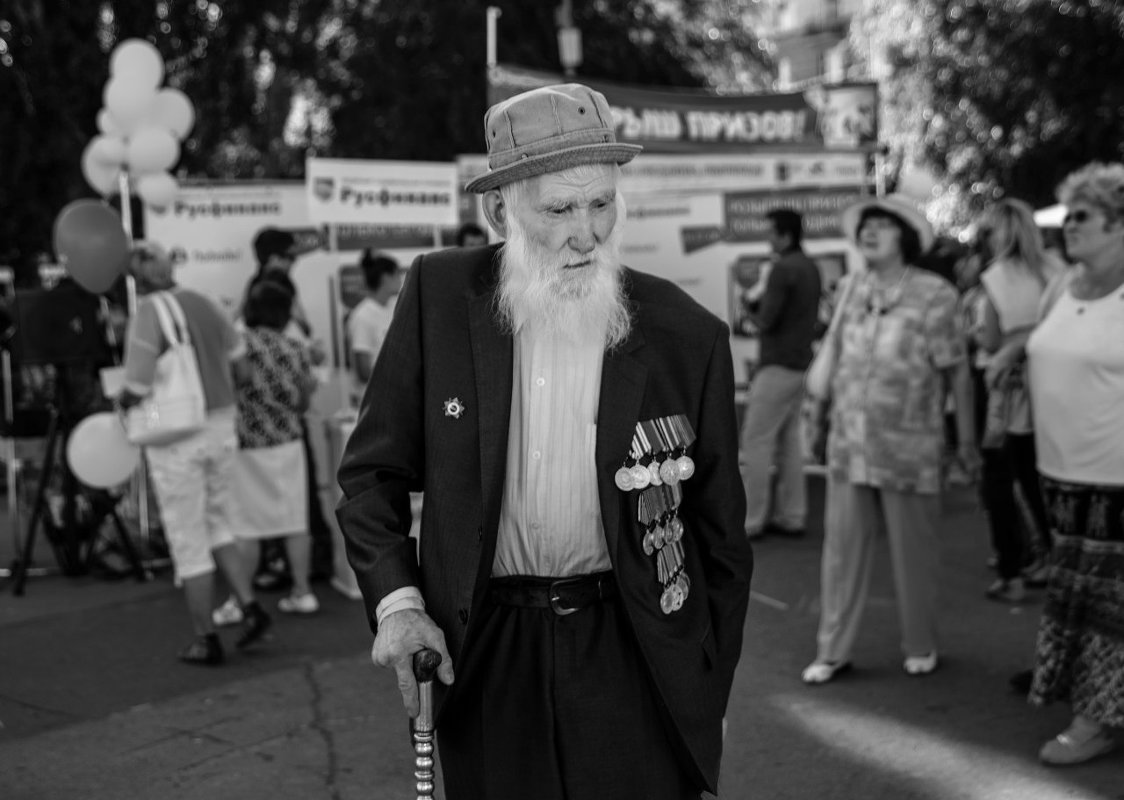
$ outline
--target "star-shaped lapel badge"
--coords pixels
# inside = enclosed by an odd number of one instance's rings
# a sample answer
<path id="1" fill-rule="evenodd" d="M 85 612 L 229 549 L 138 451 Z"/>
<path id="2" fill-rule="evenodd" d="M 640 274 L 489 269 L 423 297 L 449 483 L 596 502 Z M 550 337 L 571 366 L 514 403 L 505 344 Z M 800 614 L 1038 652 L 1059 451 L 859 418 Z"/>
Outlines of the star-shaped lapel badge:
<path id="1" fill-rule="evenodd" d="M 444 401 L 444 412 L 445 416 L 459 419 L 463 415 L 465 408 L 459 399 L 455 397 Z"/>

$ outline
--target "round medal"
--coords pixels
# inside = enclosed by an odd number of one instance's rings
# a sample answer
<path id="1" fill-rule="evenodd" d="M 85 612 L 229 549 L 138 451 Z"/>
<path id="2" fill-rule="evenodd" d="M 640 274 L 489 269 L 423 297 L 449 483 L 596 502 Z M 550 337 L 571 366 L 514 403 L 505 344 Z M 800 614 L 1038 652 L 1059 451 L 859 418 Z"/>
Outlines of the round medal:
<path id="1" fill-rule="evenodd" d="M 645 554 L 651 556 L 655 552 L 654 537 L 651 531 L 645 533 L 641 543 Z"/>
<path id="2" fill-rule="evenodd" d="M 623 466 L 616 471 L 614 478 L 615 483 L 618 489 L 626 492 L 634 489 L 634 484 L 632 474 L 629 468 Z"/>
<path id="3" fill-rule="evenodd" d="M 682 593 L 684 600 L 688 597 L 690 589 L 690 581 L 685 572 L 682 572 L 678 578 L 677 583 Z"/>
<path id="4" fill-rule="evenodd" d="M 634 488 L 639 490 L 647 487 L 650 483 L 650 477 L 647 469 L 639 464 L 635 464 L 630 470 Z"/>
<path id="5" fill-rule="evenodd" d="M 660 606 L 662 611 L 665 615 L 670 613 L 674 610 L 673 606 L 674 600 L 670 588 L 662 592 L 660 599 Z"/>
<path id="6" fill-rule="evenodd" d="M 680 480 L 686 480 L 692 477 L 695 471 L 695 465 L 692 459 L 686 455 L 682 455 L 677 460 Z"/>
<path id="7" fill-rule="evenodd" d="M 679 481 L 679 474 L 678 463 L 672 459 L 668 459 L 661 464 L 660 469 L 660 475 L 664 483 L 670 486 L 676 485 Z"/>
<path id="8" fill-rule="evenodd" d="M 681 609 L 685 599 L 685 595 L 679 585 L 677 583 L 672 585 L 671 589 L 672 595 L 672 610 L 677 611 Z"/>
<path id="9" fill-rule="evenodd" d="M 683 523 L 677 517 L 673 517 L 669 522 L 667 526 L 671 535 L 671 542 L 677 542 L 681 540 L 683 535 L 684 529 Z"/>
<path id="10" fill-rule="evenodd" d="M 653 460 L 647 467 L 649 473 L 651 484 L 655 486 L 660 486 L 663 482 L 660 473 L 660 466 L 657 461 Z"/>

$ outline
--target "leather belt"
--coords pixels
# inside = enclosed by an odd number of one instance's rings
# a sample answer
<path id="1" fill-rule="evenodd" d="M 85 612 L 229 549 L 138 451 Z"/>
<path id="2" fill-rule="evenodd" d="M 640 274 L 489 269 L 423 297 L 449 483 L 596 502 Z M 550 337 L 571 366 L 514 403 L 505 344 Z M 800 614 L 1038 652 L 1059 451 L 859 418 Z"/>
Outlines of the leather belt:
<path id="1" fill-rule="evenodd" d="M 617 588 L 612 571 L 560 579 L 513 576 L 490 579 L 488 590 L 488 599 L 495 604 L 529 608 L 550 608 L 557 615 L 564 616 L 616 596 Z"/>

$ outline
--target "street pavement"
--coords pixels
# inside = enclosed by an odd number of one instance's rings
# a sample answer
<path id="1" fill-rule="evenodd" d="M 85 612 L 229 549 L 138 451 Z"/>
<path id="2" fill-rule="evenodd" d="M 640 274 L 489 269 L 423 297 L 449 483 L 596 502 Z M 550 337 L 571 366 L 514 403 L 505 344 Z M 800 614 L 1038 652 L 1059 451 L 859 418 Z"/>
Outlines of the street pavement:
<path id="1" fill-rule="evenodd" d="M 178 664 L 174 656 L 190 637 L 184 605 L 166 570 L 148 582 L 50 576 L 30 579 L 25 597 L 13 597 L 7 581 L 0 588 L 0 800 L 174 800 L 196 798 L 211 800 L 386 800 L 413 797 L 413 754 L 393 675 L 369 665 L 369 638 L 361 605 L 318 583 L 323 610 L 312 618 L 277 616 L 276 637 L 251 654 L 233 654 L 233 632 L 223 633 L 230 659 L 221 669 Z M 774 800 L 1124 800 L 1124 756 L 1119 752 L 1087 765 L 1062 769 L 1043 767 L 1035 757 L 1040 744 L 1067 725 L 1066 707 L 1034 709 L 1008 689 L 1007 677 L 1031 663 L 1041 592 L 1020 607 L 986 601 L 986 531 L 971 491 L 959 490 L 948 501 L 943 528 L 943 650 L 940 670 L 925 678 L 902 673 L 892 584 L 883 540 L 853 673 L 823 688 L 805 687 L 798 675 L 814 654 L 821 530 L 814 524 L 804 538 L 767 538 L 755 544 L 757 563 L 743 655 L 731 700 L 720 797 Z M 10 561 L 7 531 L 0 535 L 0 555 Z"/>

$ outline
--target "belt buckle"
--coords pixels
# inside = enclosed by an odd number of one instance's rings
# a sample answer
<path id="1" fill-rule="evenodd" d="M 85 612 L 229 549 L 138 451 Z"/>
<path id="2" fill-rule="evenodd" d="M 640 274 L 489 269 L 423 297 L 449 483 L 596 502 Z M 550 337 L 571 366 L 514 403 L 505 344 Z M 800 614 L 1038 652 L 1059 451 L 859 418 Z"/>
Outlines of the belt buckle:
<path id="1" fill-rule="evenodd" d="M 549 600 L 552 611 L 559 616 L 566 616 L 577 612 L 581 608 L 562 606 L 559 594 L 559 590 L 566 585 L 572 585 L 580 582 L 580 578 L 572 578 L 555 581 L 549 586 Z"/>

